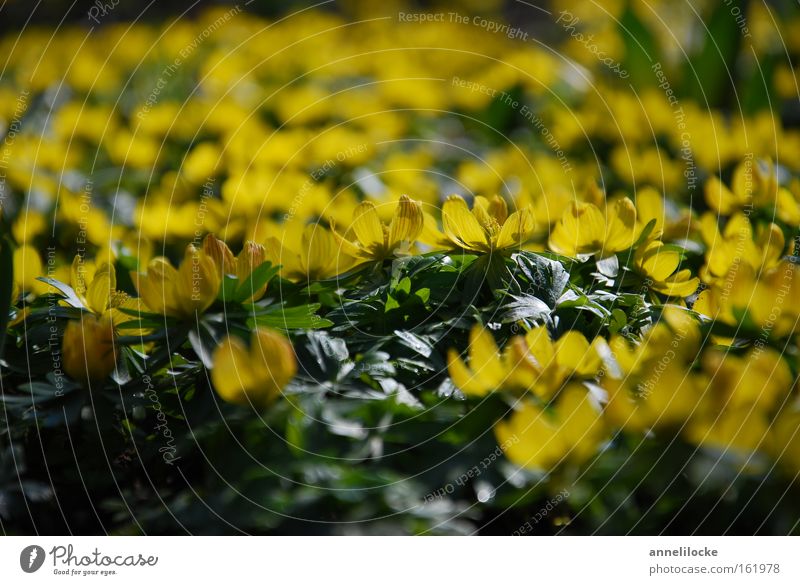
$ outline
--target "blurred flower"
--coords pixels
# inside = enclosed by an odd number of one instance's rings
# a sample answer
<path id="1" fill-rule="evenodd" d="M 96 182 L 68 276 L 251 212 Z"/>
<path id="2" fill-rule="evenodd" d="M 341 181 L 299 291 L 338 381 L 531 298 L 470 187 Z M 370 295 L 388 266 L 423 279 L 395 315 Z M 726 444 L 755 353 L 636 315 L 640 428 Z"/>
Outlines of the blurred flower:
<path id="1" fill-rule="evenodd" d="M 527 358 L 524 345 L 519 337 L 512 339 L 507 345 L 505 351 L 501 354 L 490 331 L 479 325 L 474 325 L 470 332 L 468 352 L 469 356 L 469 368 L 464 362 L 455 349 L 448 350 L 448 371 L 455 385 L 467 395 L 480 396 L 503 389 L 520 390 L 526 389 L 535 373 L 534 366 Z"/>
<path id="2" fill-rule="evenodd" d="M 503 448 L 507 457 L 514 463 L 522 467 L 547 471 L 567 461 L 578 463 L 585 461 L 595 453 L 605 438 L 606 431 L 599 407 L 595 404 L 586 388 L 573 382 L 565 388 L 551 407 L 544 408 L 529 400 L 521 399 L 509 419 L 496 423 L 494 430 L 497 441 Z"/>
<path id="3" fill-rule="evenodd" d="M 212 381 L 217 392 L 225 401 L 241 405 L 265 406 L 278 397 L 284 387 L 296 373 L 296 359 L 291 345 L 287 339 L 275 331 L 264 328 L 256 328 L 252 334 L 249 350 L 240 338 L 232 335 L 227 336 L 213 353 Z"/>
<path id="4" fill-rule="evenodd" d="M 603 258 L 631 248 L 637 239 L 638 234 L 636 206 L 627 198 L 618 199 L 612 209 L 604 213 L 592 203 L 574 202 L 551 232 L 549 246 L 554 252 L 572 257 L 596 254 Z"/>
<path id="5" fill-rule="evenodd" d="M 66 326 L 62 342 L 62 350 L 64 370 L 70 377 L 85 384 L 101 381 L 105 378 L 116 368 L 116 351 L 114 343 L 114 333 L 112 321 L 108 315 L 98 316 L 93 314 L 83 313 L 79 319 L 69 321 Z"/>
<path id="6" fill-rule="evenodd" d="M 470 332 L 468 352 L 469 356 L 469 367 L 465 363 L 454 348 L 448 351 L 448 371 L 455 385 L 468 395 L 482 396 L 488 393 L 504 389 L 514 391 L 531 390 L 540 397 L 550 399 L 568 379 L 590 379 L 600 370 L 601 360 L 598 348 L 604 342 L 601 337 L 590 345 L 580 332 L 568 331 L 553 343 L 545 326 L 538 326 L 529 331 L 524 338 L 517 336 L 511 338 L 501 354 L 490 331 L 476 324 Z"/>

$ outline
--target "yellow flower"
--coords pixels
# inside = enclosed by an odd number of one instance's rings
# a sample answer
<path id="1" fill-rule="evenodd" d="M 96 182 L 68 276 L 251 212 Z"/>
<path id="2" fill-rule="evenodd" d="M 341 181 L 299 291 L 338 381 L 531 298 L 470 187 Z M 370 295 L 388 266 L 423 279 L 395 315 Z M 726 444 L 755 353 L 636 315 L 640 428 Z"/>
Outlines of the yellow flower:
<path id="1" fill-rule="evenodd" d="M 98 316 L 84 312 L 79 320 L 70 320 L 65 328 L 62 344 L 62 353 L 64 370 L 72 378 L 85 384 L 102 380 L 108 376 L 114 369 L 116 364 L 116 355 L 113 325 L 109 315 Z"/>
<path id="2" fill-rule="evenodd" d="M 237 273 L 236 259 L 232 252 L 225 242 L 217 238 L 213 234 L 209 234 L 204 238 L 203 245 L 203 252 L 213 260 L 220 273 L 220 279 L 225 275 L 232 275 Z"/>
<path id="3" fill-rule="evenodd" d="M 613 209 L 604 214 L 598 207 L 591 203 L 575 202 L 550 233 L 549 246 L 554 252 L 572 257 L 597 254 L 604 257 L 629 249 L 635 242 L 640 231 L 637 225 L 637 213 L 634 204 L 627 198 L 620 198 L 614 205 Z"/>
<path id="4" fill-rule="evenodd" d="M 405 195 L 401 195 L 397 208 L 388 226 L 382 223 L 375 205 L 368 201 L 361 202 L 354 211 L 352 226 L 345 238 L 334 232 L 342 250 L 347 254 L 359 260 L 382 260 L 395 256 L 408 254 L 423 227 L 423 216 L 421 204 Z M 348 239 L 352 234 L 356 237 L 355 242 Z"/>
<path id="5" fill-rule="evenodd" d="M 240 284 L 245 282 L 250 276 L 253 271 L 266 262 L 266 254 L 265 247 L 252 241 L 246 241 L 242 249 L 236 258 L 236 275 Z M 255 302 L 263 297 L 267 288 L 266 283 L 255 290 L 251 290 L 252 295 L 246 302 Z"/>
<path id="6" fill-rule="evenodd" d="M 615 367 L 610 367 L 600 382 L 609 395 L 605 410 L 606 419 L 620 427 L 640 431 L 657 428 L 682 425 L 695 412 L 706 384 L 691 371 L 690 367 L 699 350 L 702 338 L 698 322 L 689 312 L 673 306 L 665 306 L 661 319 L 647 334 L 639 345 L 632 346 L 628 340 L 618 335 L 613 336 L 609 343 Z"/>
<path id="7" fill-rule="evenodd" d="M 590 344 L 579 331 L 566 331 L 555 343 L 550 339 L 549 332 L 545 326 L 539 326 L 530 330 L 525 337 L 526 345 L 536 365 L 537 378 L 532 386 L 536 394 L 546 399 L 552 397 L 568 379 L 591 379 L 597 374 L 601 367 L 600 347 L 605 344 L 604 338 L 598 337 Z"/>
<path id="8" fill-rule="evenodd" d="M 273 236 L 265 241 L 267 256 L 274 265 L 281 265 L 281 275 L 287 279 L 303 282 L 330 278 L 345 271 L 352 266 L 352 258 L 339 253 L 339 244 L 333 234 L 325 228 L 316 224 L 309 224 L 300 229 L 286 229 L 282 241 Z"/>
<path id="9" fill-rule="evenodd" d="M 521 338 L 517 337 L 511 340 L 501 355 L 490 331 L 477 324 L 470 331 L 468 352 L 470 360 L 469 368 L 464 362 L 454 348 L 448 351 L 448 371 L 455 385 L 468 395 L 481 396 L 501 389 L 520 390 L 526 389 L 535 375 L 534 365 L 528 356 Z"/>
<path id="10" fill-rule="evenodd" d="M 774 165 L 768 160 L 762 165 L 758 161 L 744 160 L 734 169 L 730 189 L 716 177 L 710 177 L 705 184 L 705 196 L 707 204 L 719 215 L 731 215 L 748 207 L 768 210 L 781 220 L 791 225 L 800 221 L 800 206 L 795 193 L 779 184 Z"/>
<path id="11" fill-rule="evenodd" d="M 139 299 L 129 297 L 126 293 L 116 290 L 116 272 L 113 264 L 104 261 L 96 268 L 93 262 L 84 260 L 81 256 L 76 255 L 70 268 L 70 283 L 76 295 L 86 308 L 98 317 L 108 316 L 111 320 L 114 327 L 123 323 L 137 318 L 119 309 L 126 309 L 141 311 Z M 131 335 L 143 335 L 145 330 L 137 329 L 126 332 Z"/>
<path id="12" fill-rule="evenodd" d="M 577 463 L 583 462 L 593 455 L 606 436 L 606 432 L 599 409 L 593 402 L 586 388 L 573 382 L 565 388 L 552 408 L 544 409 L 531 401 L 523 400 L 507 421 L 498 422 L 494 429 L 497 442 L 504 450 L 507 457 L 517 465 L 528 468 L 548 471 L 566 461 Z"/>
<path id="13" fill-rule="evenodd" d="M 681 253 L 657 240 L 653 240 L 645 244 L 640 245 L 636 251 L 634 261 L 636 267 L 651 283 L 651 288 L 666 295 L 684 297 L 691 295 L 696 291 L 699 284 L 699 279 L 691 276 L 691 271 L 687 269 L 676 272 L 682 258 Z"/>
<path id="14" fill-rule="evenodd" d="M 736 213 L 729 218 L 722 233 L 718 230 L 716 217 L 711 213 L 705 213 L 701 219 L 700 226 L 701 235 L 706 245 L 706 263 L 699 273 L 705 282 L 712 282 L 727 275 L 731 269 L 735 269 L 740 265 L 747 265 L 757 270 L 761 268 L 768 270 L 776 266 L 782 257 L 785 247 L 785 239 L 783 233 L 778 226 L 772 223 L 759 231 L 758 237 L 754 238 L 753 228 L 747 216 L 742 213 Z"/>
<path id="15" fill-rule="evenodd" d="M 730 190 L 716 176 L 712 176 L 707 179 L 704 189 L 705 197 L 707 203 L 717 214 L 726 215 L 730 215 L 735 212 L 752 203 L 753 196 L 752 191 L 752 179 L 749 179 L 750 187 L 746 186 L 747 182 L 742 175 L 744 168 L 741 164 L 736 170 L 734 177 L 734 189 Z"/>
<path id="16" fill-rule="evenodd" d="M 227 336 L 216 349 L 213 355 L 212 381 L 217 392 L 225 401 L 241 405 L 265 406 L 274 400 L 295 374 L 297 369 L 296 360 L 292 347 L 288 340 L 277 332 L 264 328 L 257 328 L 253 331 L 249 351 L 240 337 Z"/>
<path id="17" fill-rule="evenodd" d="M 88 309 L 98 315 L 104 314 L 110 307 L 112 297 L 116 292 L 116 273 L 112 264 L 105 262 L 95 269 L 94 264 L 86 261 L 81 256 L 76 255 L 73 260 L 70 273 L 71 285 L 77 296 Z"/>
<path id="18" fill-rule="evenodd" d="M 480 196 L 475 196 L 472 211 L 459 195 L 450 195 L 442 207 L 442 215 L 443 235 L 432 240 L 428 235 L 426 243 L 439 246 L 443 244 L 478 253 L 490 253 L 519 247 L 529 239 L 535 228 L 534 218 L 530 208 L 526 207 L 509 214 L 506 201 L 497 195 L 490 199 Z"/>
<path id="19" fill-rule="evenodd" d="M 267 252 L 265 247 L 252 241 L 246 241 L 238 256 L 234 257 L 231 251 L 225 242 L 217 238 L 212 234 L 208 234 L 203 242 L 203 252 L 213 261 L 221 280 L 226 275 L 235 275 L 240 284 L 246 281 L 254 270 L 267 261 Z M 267 283 L 254 290 L 247 302 L 253 302 L 259 300 L 266 293 Z"/>
<path id="20" fill-rule="evenodd" d="M 181 318 L 193 317 L 197 312 L 205 311 L 216 299 L 221 282 L 219 272 L 212 258 L 191 244 L 186 249 L 183 261 L 178 269 L 174 268 L 165 257 L 157 257 L 149 262 L 146 273 L 132 275 L 138 293 L 149 310 L 166 315 Z"/>
<path id="21" fill-rule="evenodd" d="M 598 347 L 603 342 L 599 337 L 590 345 L 581 332 L 569 331 L 553 344 L 545 326 L 534 327 L 524 338 L 517 336 L 512 338 L 501 355 L 491 333 L 480 325 L 475 325 L 470 332 L 469 345 L 469 367 L 465 364 L 456 350 L 450 349 L 448 353 L 448 370 L 454 384 L 466 394 L 480 396 L 503 389 L 515 391 L 532 390 L 542 398 L 550 399 L 569 378 L 586 379 L 594 377 L 600 369 L 601 363 Z"/>

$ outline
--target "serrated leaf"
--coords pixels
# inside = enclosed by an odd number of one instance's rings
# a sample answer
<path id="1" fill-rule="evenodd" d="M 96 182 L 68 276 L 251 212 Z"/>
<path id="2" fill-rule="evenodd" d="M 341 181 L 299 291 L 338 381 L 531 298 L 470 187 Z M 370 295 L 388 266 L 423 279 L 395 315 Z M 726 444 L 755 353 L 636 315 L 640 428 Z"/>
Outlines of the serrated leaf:
<path id="1" fill-rule="evenodd" d="M 560 262 L 531 252 L 519 252 L 512 257 L 528 282 L 528 287 L 523 287 L 526 294 L 533 295 L 542 300 L 551 308 L 555 307 L 558 300 L 561 296 L 569 280 L 569 274 Z"/>
<path id="2" fill-rule="evenodd" d="M 514 300 L 505 305 L 506 310 L 501 317 L 501 322 L 506 323 L 514 322 L 527 319 L 539 321 L 545 319 L 551 313 L 551 308 L 542 300 L 533 295 L 512 296 Z"/>

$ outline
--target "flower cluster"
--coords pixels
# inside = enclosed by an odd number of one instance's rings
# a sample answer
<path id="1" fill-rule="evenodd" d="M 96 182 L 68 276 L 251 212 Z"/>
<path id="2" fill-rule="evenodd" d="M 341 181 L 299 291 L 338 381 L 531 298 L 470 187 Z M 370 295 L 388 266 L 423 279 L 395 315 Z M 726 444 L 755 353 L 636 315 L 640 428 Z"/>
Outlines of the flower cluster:
<path id="1" fill-rule="evenodd" d="M 0 448 L 31 438 L 30 428 L 82 427 L 107 438 L 137 502 L 150 501 L 141 474 L 119 463 L 135 453 L 152 466 L 155 453 L 186 453 L 187 475 L 218 496 L 220 510 L 234 500 L 225 472 L 259 512 L 226 509 L 241 522 L 273 527 L 300 511 L 347 507 L 353 518 L 401 515 L 416 507 L 382 484 L 379 504 L 363 513 L 351 495 L 376 483 L 428 482 L 426 470 L 452 458 L 454 478 L 477 448 L 499 453 L 473 482 L 481 505 L 504 489 L 521 490 L 502 500 L 523 510 L 529 488 L 560 493 L 566 482 L 607 482 L 641 450 L 658 458 L 680 446 L 692 464 L 724 467 L 720 475 L 792 480 L 800 469 L 800 344 L 800 131 L 784 124 L 769 99 L 793 99 L 794 69 L 774 65 L 738 83 L 769 76 L 765 103 L 753 92 L 744 111 L 732 113 L 723 82 L 705 92 L 691 85 L 675 48 L 698 31 L 677 17 L 669 35 L 657 14 L 635 3 L 554 1 L 556 28 L 567 26 L 556 53 L 482 27 L 439 19 L 399 22 L 357 2 L 352 17 L 310 9 L 273 21 L 219 7 L 168 25 L 107 23 L 87 38 L 80 27 L 25 31 L 0 42 L 8 61 L 0 80 L 0 126 L 5 132 L 0 170 L 0 334 L 0 402 L 5 413 Z M 751 59 L 776 60 L 781 52 L 767 41 L 772 27 L 800 30 L 800 12 L 776 25 L 767 8 L 751 2 L 752 45 L 735 54 L 738 77 Z M 174 476 L 154 474 L 189 526 L 198 510 Z M 644 68 L 617 20 L 647 33 L 653 62 Z M 428 508 L 409 520 L 409 526 L 447 524 Z M 411 447 L 423 451 L 418 462 L 405 460 Z M 368 478 L 351 461 L 374 465 Z M 441 483 L 418 489 L 439 494 Z M 325 495 L 305 489 L 317 481 Z"/>

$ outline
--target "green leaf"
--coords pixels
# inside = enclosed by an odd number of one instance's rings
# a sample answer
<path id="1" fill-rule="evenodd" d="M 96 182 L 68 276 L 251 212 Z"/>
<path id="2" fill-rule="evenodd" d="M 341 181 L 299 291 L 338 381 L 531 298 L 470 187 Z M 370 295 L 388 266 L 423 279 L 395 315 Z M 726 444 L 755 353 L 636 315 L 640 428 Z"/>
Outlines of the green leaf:
<path id="1" fill-rule="evenodd" d="M 344 364 L 349 360 L 349 351 L 344 340 L 330 336 L 326 331 L 308 331 L 305 336 L 305 342 L 295 344 L 295 350 L 299 364 L 299 372 L 313 378 L 315 382 L 337 380 Z"/>
<path id="2" fill-rule="evenodd" d="M 197 323 L 197 327 L 188 331 L 188 339 L 192 348 L 200 360 L 207 369 L 213 368 L 212 358 L 213 352 L 217 345 L 217 340 L 212 330 L 201 321 Z"/>
<path id="3" fill-rule="evenodd" d="M 57 280 L 47 277 L 38 277 L 37 280 L 47 283 L 55 288 L 65 296 L 65 301 L 72 306 L 76 308 L 86 308 L 82 301 L 80 300 L 72 287 Z"/>
<path id="4" fill-rule="evenodd" d="M 293 329 L 319 329 L 331 326 L 333 323 L 327 319 L 323 318 L 315 313 L 322 307 L 319 303 L 311 304 L 288 308 L 283 305 L 277 305 L 273 307 L 268 307 L 267 311 L 256 314 L 252 320 L 258 325 L 273 327 L 286 330 Z"/>
<path id="5" fill-rule="evenodd" d="M 249 299 L 273 278 L 280 271 L 280 266 L 273 266 L 268 262 L 264 262 L 252 271 L 248 277 L 239 284 L 232 299 L 237 302 L 245 302 Z"/>
<path id="6" fill-rule="evenodd" d="M 640 20 L 635 11 L 628 6 L 619 19 L 619 32 L 625 46 L 625 57 L 623 61 L 625 70 L 630 74 L 631 82 L 637 86 L 652 86 L 656 78 L 651 69 L 653 64 L 660 61 L 660 57 L 655 38 L 647 26 Z"/>
<path id="7" fill-rule="evenodd" d="M 424 357 L 429 358 L 433 351 L 433 345 L 428 336 L 423 337 L 406 330 L 395 330 L 394 333 L 403 345 Z"/>
<path id="8" fill-rule="evenodd" d="M 538 321 L 543 320 L 549 316 L 551 309 L 544 301 L 533 295 L 512 296 L 513 301 L 505 305 L 507 311 L 501 316 L 501 322 L 505 323 L 509 323 L 527 319 Z"/>
<path id="9" fill-rule="evenodd" d="M 551 308 L 555 307 L 558 300 L 561 296 L 569 280 L 569 274 L 560 262 L 531 252 L 524 251 L 511 256 L 527 281 L 528 287 L 522 285 L 523 292 L 532 295 L 545 302 Z"/>
<path id="10" fill-rule="evenodd" d="M 736 89 L 731 86 L 735 72 L 732 70 L 741 44 L 742 35 L 738 25 L 727 4 L 719 2 L 711 15 L 704 20 L 703 38 L 701 50 L 687 61 L 683 76 L 686 84 L 685 91 L 688 97 L 708 106 L 722 106 L 727 98 L 738 95 Z"/>
<path id="11" fill-rule="evenodd" d="M 237 277 L 225 273 L 222 278 L 221 284 L 217 299 L 226 302 L 235 302 L 237 290 L 239 286 L 239 282 Z"/>

